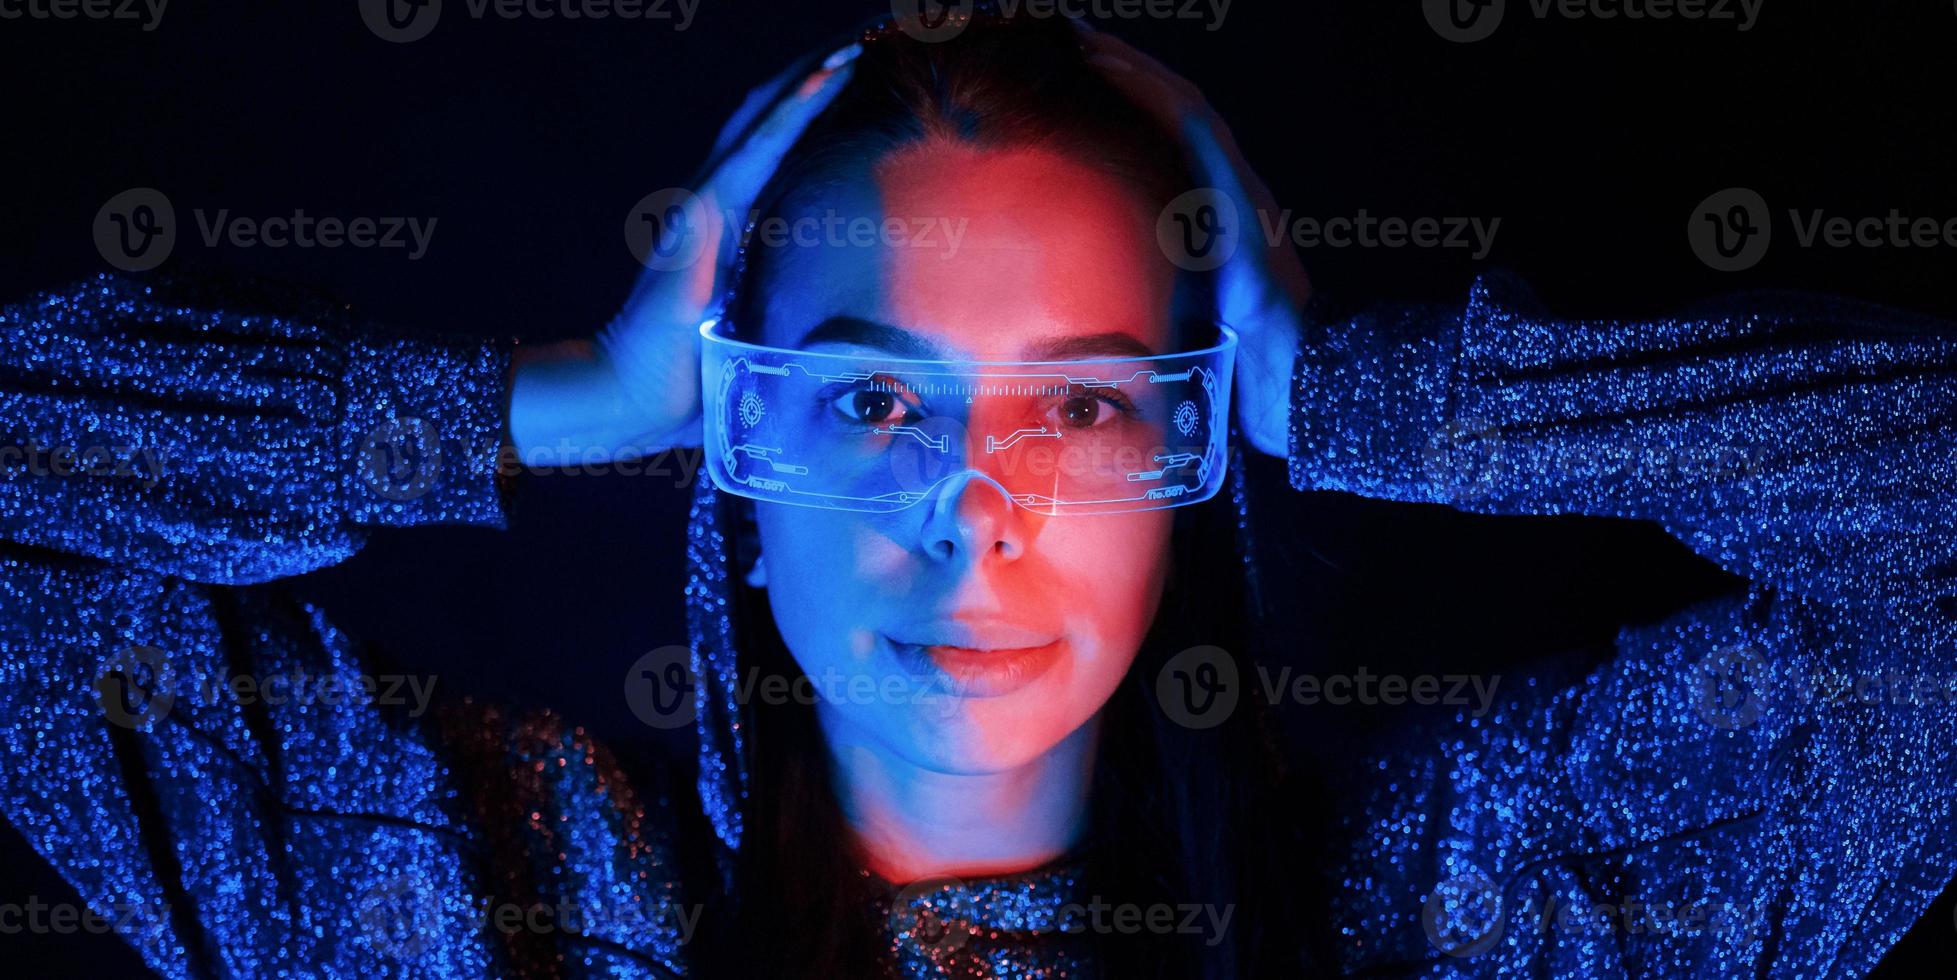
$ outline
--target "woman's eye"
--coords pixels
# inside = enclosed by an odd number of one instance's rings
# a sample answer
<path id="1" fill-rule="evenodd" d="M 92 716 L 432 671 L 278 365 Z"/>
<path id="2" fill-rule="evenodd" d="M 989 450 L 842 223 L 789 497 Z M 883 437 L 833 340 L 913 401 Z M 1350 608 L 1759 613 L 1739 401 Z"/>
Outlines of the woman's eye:
<path id="1" fill-rule="evenodd" d="M 853 423 L 875 425 L 882 425 L 903 414 L 903 404 L 893 392 L 870 389 L 859 389 L 842 395 L 832 403 L 837 412 Z"/>
<path id="2" fill-rule="evenodd" d="M 1117 410 L 1102 398 L 1086 395 L 1075 395 L 1067 398 L 1058 405 L 1059 420 L 1062 425 L 1072 428 L 1089 428 L 1107 421 Z"/>

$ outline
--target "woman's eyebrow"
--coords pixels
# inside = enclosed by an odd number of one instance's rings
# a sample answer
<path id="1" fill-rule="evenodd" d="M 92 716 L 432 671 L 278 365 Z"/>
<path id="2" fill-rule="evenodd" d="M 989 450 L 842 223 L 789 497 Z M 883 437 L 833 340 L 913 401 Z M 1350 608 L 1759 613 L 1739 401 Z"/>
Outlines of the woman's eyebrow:
<path id="1" fill-rule="evenodd" d="M 935 345 L 917 334 L 894 326 L 846 316 L 829 317 L 807 332 L 798 346 L 805 349 L 823 343 L 851 345 L 881 350 L 901 357 L 915 359 L 938 359 L 942 353 Z"/>
<path id="2" fill-rule="evenodd" d="M 1030 345 L 1024 356 L 1033 361 L 1052 361 L 1123 357 L 1152 357 L 1156 353 L 1131 334 L 1110 331 L 1096 334 L 1053 337 Z"/>

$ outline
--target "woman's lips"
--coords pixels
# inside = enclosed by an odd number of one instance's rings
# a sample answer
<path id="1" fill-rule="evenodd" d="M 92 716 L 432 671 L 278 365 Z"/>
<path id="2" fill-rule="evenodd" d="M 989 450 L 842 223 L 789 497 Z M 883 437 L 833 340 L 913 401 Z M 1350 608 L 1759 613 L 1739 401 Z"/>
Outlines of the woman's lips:
<path id="1" fill-rule="evenodd" d="M 987 629 L 948 624 L 898 632 L 886 637 L 902 667 L 911 674 L 935 679 L 952 696 L 979 698 L 1001 697 L 1031 684 L 1057 663 L 1064 649 L 1063 639 L 1013 626 Z"/>

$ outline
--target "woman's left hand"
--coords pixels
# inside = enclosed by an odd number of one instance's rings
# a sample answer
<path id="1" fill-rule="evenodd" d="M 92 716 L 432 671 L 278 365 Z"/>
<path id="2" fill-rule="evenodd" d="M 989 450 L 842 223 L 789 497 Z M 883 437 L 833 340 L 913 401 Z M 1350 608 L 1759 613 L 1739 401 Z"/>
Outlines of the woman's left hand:
<path id="1" fill-rule="evenodd" d="M 1302 263 L 1288 241 L 1269 242 L 1261 233 L 1262 221 L 1275 220 L 1278 210 L 1268 188 L 1244 160 L 1231 131 L 1193 84 L 1116 37 L 1081 25 L 1081 34 L 1089 59 L 1118 90 L 1151 114 L 1185 144 L 1192 175 L 1202 188 L 1234 207 L 1236 228 L 1210 226 L 1208 233 L 1228 239 L 1234 230 L 1234 250 L 1216 267 L 1219 316 L 1241 336 L 1235 371 L 1238 419 L 1253 447 L 1280 458 L 1288 453 L 1291 376 L 1311 287 Z M 1225 222 L 1230 209 L 1217 206 Z"/>

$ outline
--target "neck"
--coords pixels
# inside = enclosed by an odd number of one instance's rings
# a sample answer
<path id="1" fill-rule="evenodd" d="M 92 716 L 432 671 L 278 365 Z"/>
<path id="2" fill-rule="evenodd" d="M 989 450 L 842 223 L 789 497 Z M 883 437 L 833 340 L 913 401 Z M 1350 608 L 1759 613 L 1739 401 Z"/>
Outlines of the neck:
<path id="1" fill-rule="evenodd" d="M 1084 833 L 1099 727 L 1098 716 L 1025 765 L 1004 771 L 978 774 L 953 774 L 931 770 L 891 753 L 885 745 L 848 729 L 819 708 L 825 740 L 831 755 L 837 799 L 869 871 L 897 885 L 933 877 L 980 877 L 1025 871 L 1056 860 L 1077 846 Z"/>

